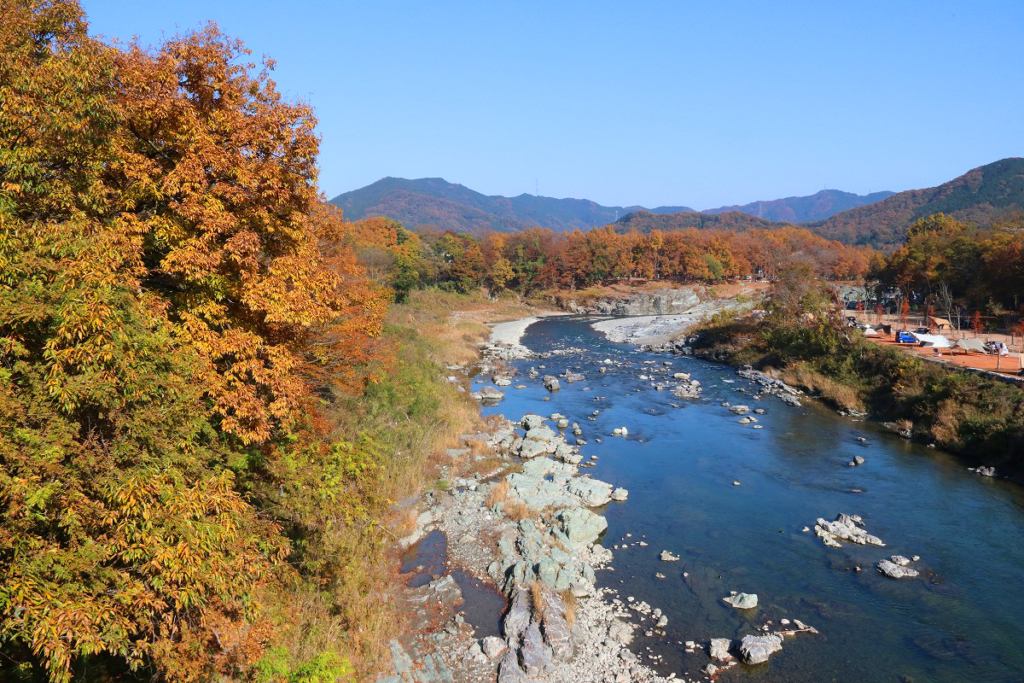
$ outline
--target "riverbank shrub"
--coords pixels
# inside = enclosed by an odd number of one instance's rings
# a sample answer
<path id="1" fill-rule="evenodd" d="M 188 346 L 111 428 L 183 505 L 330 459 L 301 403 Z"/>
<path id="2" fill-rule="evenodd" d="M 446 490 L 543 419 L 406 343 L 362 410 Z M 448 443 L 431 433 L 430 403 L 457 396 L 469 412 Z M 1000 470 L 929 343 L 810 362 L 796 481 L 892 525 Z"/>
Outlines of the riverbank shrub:
<path id="1" fill-rule="evenodd" d="M 841 410 L 866 410 L 873 418 L 893 422 L 908 421 L 915 439 L 955 452 L 973 464 L 987 464 L 1018 479 L 1024 477 L 1024 389 L 990 377 L 925 361 L 901 350 L 876 345 L 854 334 L 843 334 L 840 328 L 823 332 L 801 314 L 796 317 L 767 316 L 759 321 L 749 317 L 707 323 L 694 332 L 698 338 L 694 347 L 697 354 L 722 359 L 734 365 L 750 365 L 774 375 L 819 397 Z"/>

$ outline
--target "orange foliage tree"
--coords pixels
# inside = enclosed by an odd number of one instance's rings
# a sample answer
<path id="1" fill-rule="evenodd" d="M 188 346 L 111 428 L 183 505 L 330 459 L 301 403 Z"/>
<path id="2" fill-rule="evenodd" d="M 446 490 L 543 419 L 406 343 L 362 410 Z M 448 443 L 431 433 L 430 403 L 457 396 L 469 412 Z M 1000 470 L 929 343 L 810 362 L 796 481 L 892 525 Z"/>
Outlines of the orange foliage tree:
<path id="1" fill-rule="evenodd" d="M 382 357 L 379 339 L 388 296 L 370 284 L 344 239 L 341 217 L 322 207 L 315 188 L 317 143 L 308 107 L 283 102 L 268 77 L 239 62 L 245 50 L 212 27 L 152 50 L 110 48 L 88 37 L 82 10 L 72 0 L 14 0 L 0 4 L 0 327 L 0 627 L 7 660 L 40 662 L 53 681 L 68 681 L 85 656 L 93 667 L 146 668 L 173 680 L 202 680 L 244 672 L 259 658 L 271 628 L 259 609 L 262 592 L 285 574 L 286 537 L 240 491 L 241 464 L 282 452 L 318 384 L 358 390 L 378 372 Z"/>

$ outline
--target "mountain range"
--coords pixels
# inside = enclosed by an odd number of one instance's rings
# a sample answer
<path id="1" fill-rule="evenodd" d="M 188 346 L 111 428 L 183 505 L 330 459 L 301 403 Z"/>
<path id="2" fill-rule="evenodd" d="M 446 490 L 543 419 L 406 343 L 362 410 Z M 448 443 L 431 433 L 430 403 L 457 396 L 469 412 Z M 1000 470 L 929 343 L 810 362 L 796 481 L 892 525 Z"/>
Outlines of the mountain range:
<path id="1" fill-rule="evenodd" d="M 452 230 L 477 234 L 488 231 L 517 232 L 534 226 L 564 231 L 614 224 L 616 231 L 695 228 L 743 230 L 795 224 L 844 243 L 885 247 L 901 242 L 908 226 L 917 219 L 940 211 L 983 226 L 1011 212 L 1024 210 L 1024 158 L 1008 158 L 980 167 L 937 187 L 894 193 L 881 191 L 862 196 L 837 190 L 823 190 L 809 196 L 787 198 L 698 211 L 684 206 L 667 206 L 648 209 L 637 206 L 604 206 L 585 199 L 562 199 L 524 194 L 515 197 L 489 196 L 440 178 L 408 179 L 387 177 L 360 189 L 345 193 L 331 199 L 351 221 L 371 216 L 388 216 L 412 228 Z"/>
<path id="2" fill-rule="evenodd" d="M 347 219 L 356 220 L 371 216 L 386 216 L 400 221 L 409 227 L 450 229 L 477 234 L 490 230 L 502 232 L 517 232 L 530 227 L 543 227 L 561 232 L 611 224 L 622 216 L 641 211 L 657 215 L 697 213 L 694 209 L 684 206 L 663 206 L 650 209 L 639 206 L 604 206 L 586 199 L 562 199 L 526 194 L 513 197 L 489 196 L 440 178 L 407 179 L 388 177 L 367 186 L 335 197 L 331 203 L 343 209 Z M 836 190 L 823 190 L 809 197 L 796 197 L 707 210 L 701 213 L 710 215 L 738 212 L 776 222 L 805 222 L 825 219 L 837 212 L 892 196 L 891 191 L 862 196 Z M 707 225 L 721 226 L 731 221 L 708 218 Z"/>

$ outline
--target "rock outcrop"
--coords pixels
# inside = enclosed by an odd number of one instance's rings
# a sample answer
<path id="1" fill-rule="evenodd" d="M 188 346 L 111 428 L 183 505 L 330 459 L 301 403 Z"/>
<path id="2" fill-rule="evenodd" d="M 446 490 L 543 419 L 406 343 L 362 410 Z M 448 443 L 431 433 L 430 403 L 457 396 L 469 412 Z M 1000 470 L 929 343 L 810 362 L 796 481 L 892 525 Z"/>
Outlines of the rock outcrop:
<path id="1" fill-rule="evenodd" d="M 819 517 L 813 530 L 826 546 L 841 547 L 840 541 L 845 541 L 857 544 L 883 546 L 885 545 L 880 538 L 867 533 L 863 526 L 863 521 L 859 516 L 840 513 L 831 523 Z"/>

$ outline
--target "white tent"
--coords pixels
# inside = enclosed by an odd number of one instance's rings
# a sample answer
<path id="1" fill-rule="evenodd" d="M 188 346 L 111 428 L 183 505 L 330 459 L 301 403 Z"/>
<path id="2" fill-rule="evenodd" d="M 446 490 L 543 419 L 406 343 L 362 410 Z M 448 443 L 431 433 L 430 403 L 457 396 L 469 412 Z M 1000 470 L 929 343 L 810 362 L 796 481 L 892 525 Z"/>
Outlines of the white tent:
<path id="1" fill-rule="evenodd" d="M 878 332 L 872 327 L 868 326 L 863 331 L 865 337 L 876 337 L 880 336 Z"/>
<path id="2" fill-rule="evenodd" d="M 956 342 L 955 346 L 966 351 L 972 351 L 982 353 L 988 353 L 982 341 L 976 338 L 971 339 L 961 339 Z"/>
<path id="3" fill-rule="evenodd" d="M 911 333 L 923 346 L 937 348 L 952 348 L 953 345 L 948 338 L 942 335 L 933 335 L 927 334 Z"/>

